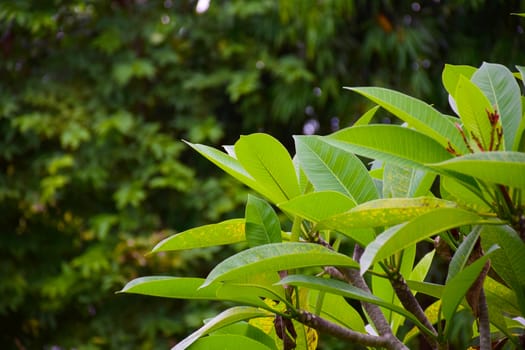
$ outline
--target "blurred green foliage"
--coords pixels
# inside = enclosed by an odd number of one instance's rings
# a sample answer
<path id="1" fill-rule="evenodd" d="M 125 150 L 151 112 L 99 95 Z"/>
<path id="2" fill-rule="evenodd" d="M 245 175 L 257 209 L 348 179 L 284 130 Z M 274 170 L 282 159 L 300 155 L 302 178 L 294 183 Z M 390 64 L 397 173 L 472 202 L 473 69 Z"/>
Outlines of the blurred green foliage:
<path id="1" fill-rule="evenodd" d="M 154 244 L 171 233 L 213 221 L 235 211 L 246 198 L 244 190 L 227 178 L 210 176 L 211 165 L 187 151 L 180 138 L 209 144 L 232 143 L 239 134 L 263 130 L 291 143 L 289 135 L 305 131 L 323 133 L 351 123 L 367 108 L 360 99 L 347 96 L 340 86 L 364 84 L 389 87 L 445 104 L 445 96 L 434 96 L 440 89 L 438 77 L 444 62 L 477 66 L 484 60 L 512 64 L 524 61 L 522 21 L 509 13 L 524 11 L 521 1 L 419 1 L 212 0 L 207 12 L 195 13 L 196 0 L 117 0 L 113 1 L 11 0 L 0 2 L 0 202 L 1 213 L 0 262 L 0 343 L 7 349 L 71 348 L 80 349 L 167 348 L 212 312 L 206 304 L 188 306 L 177 302 L 112 294 L 133 277 L 154 273 L 205 274 L 221 251 L 211 250 L 167 256 L 144 256 Z"/>

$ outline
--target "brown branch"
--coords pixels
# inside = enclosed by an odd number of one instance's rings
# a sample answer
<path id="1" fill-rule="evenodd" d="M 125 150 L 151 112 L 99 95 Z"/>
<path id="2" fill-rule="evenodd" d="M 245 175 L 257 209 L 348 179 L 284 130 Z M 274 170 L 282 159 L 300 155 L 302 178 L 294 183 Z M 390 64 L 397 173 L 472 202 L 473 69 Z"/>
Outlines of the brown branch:
<path id="1" fill-rule="evenodd" d="M 437 331 L 435 329 L 425 314 L 420 304 L 416 299 L 414 295 L 407 285 L 406 281 L 400 273 L 395 273 L 390 280 L 392 286 L 396 294 L 404 308 L 415 316 L 435 337 L 433 337 L 425 332 L 426 331 L 420 329 L 426 340 L 432 349 L 439 349 L 440 345 L 436 339 L 438 335 Z"/>
<path id="2" fill-rule="evenodd" d="M 480 292 L 478 310 L 479 324 L 480 346 L 480 350 L 490 350 L 492 347 L 490 332 L 490 326 L 487 303 L 483 287 Z"/>
<path id="3" fill-rule="evenodd" d="M 380 336 L 390 340 L 388 341 L 397 346 L 392 349 L 408 349 L 399 339 L 394 336 L 392 330 L 381 309 L 376 305 L 370 303 L 362 302 L 360 303 L 370 318 Z M 357 269 L 325 267 L 325 271 L 329 273 L 333 277 L 337 279 L 341 279 L 354 286 L 370 294 L 372 294 L 369 287 Z M 354 248 L 353 257 L 358 263 L 363 252 L 363 248 L 356 244 Z M 320 239 L 318 243 L 323 245 L 332 249 L 329 243 L 321 239 Z"/>
<path id="4" fill-rule="evenodd" d="M 297 316 L 297 321 L 298 321 L 307 326 L 315 329 L 323 333 L 330 334 L 344 340 L 347 340 L 351 342 L 371 347 L 380 347 L 393 350 L 404 350 L 409 349 L 397 339 L 392 336 L 376 336 L 354 331 L 331 322 L 307 311 L 301 310 Z"/>

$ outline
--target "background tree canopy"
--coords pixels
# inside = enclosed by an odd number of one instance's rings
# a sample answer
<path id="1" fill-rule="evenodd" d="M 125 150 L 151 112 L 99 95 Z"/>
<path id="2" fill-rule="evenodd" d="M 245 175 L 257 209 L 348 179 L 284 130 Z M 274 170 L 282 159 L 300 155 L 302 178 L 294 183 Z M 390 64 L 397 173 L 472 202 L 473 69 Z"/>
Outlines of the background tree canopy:
<path id="1" fill-rule="evenodd" d="M 330 1 L 212 0 L 209 9 L 197 14 L 195 1 L 164 0 L 76 1 L 49 0 L 35 1 L 12 0 L 0 2 L 0 167 L 0 192 L 1 224 L 0 343 L 13 350 L 57 347 L 82 349 L 165 348 L 196 327 L 211 310 L 209 304 L 189 305 L 174 301 L 113 295 L 130 278 L 153 273 L 206 274 L 212 260 L 224 253 L 213 248 L 195 252 L 144 257 L 154 244 L 170 234 L 233 214 L 246 197 L 245 190 L 223 175 L 210 176 L 211 166 L 186 148 L 180 139 L 209 144 L 232 144 L 239 134 L 264 131 L 291 145 L 290 135 L 300 133 L 326 133 L 352 123 L 369 106 L 340 88 L 344 85 L 372 85 L 390 87 L 424 99 L 446 103 L 439 77 L 444 63 L 480 65 L 482 61 L 494 61 L 511 66 L 524 63 L 524 22 L 509 13 L 525 11 L 520 1 L 395 1 L 336 0 Z"/>

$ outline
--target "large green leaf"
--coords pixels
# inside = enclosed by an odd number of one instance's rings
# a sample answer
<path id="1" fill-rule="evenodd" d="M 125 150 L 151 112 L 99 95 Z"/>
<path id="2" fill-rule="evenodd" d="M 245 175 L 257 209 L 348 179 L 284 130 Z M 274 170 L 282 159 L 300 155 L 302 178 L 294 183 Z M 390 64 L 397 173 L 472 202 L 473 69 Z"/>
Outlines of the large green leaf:
<path id="1" fill-rule="evenodd" d="M 246 136 L 242 136 L 236 143 L 234 149 L 238 160 L 246 171 L 262 186 L 271 194 L 270 200 L 276 203 L 281 202 L 294 197 L 300 194 L 299 184 L 295 169 L 291 158 L 285 147 L 274 138 L 266 134 L 258 133 Z"/>
<path id="2" fill-rule="evenodd" d="M 326 141 L 347 151 L 355 153 L 369 158 L 381 160 L 387 162 L 394 162 L 400 165 L 419 168 L 425 170 L 430 170 L 423 164 L 444 161 L 449 159 L 453 156 L 445 150 L 446 149 L 435 140 L 424 134 L 415 130 L 396 125 L 368 125 L 364 126 L 353 127 L 344 129 L 327 137 Z"/>
<path id="3" fill-rule="evenodd" d="M 200 338 L 218 329 L 241 321 L 259 317 L 266 317 L 270 315 L 268 312 L 257 308 L 245 306 L 238 306 L 227 309 L 211 319 L 203 326 L 177 344 L 172 350 L 184 350 Z"/>
<path id="4" fill-rule="evenodd" d="M 483 227 L 479 226 L 474 226 L 473 230 L 467 235 L 454 254 L 450 262 L 447 276 L 446 280 L 448 281 L 459 273 L 467 264 L 469 258 L 480 235 L 481 229 Z"/>
<path id="5" fill-rule="evenodd" d="M 198 248 L 237 243 L 245 240 L 245 219 L 230 219 L 220 223 L 201 226 L 168 237 L 160 242 L 153 248 L 152 252 L 171 251 Z"/>
<path id="6" fill-rule="evenodd" d="M 447 148 L 449 141 L 455 149 L 465 153 L 466 149 L 460 135 L 452 122 L 442 114 L 430 105 L 413 97 L 389 89 L 374 87 L 355 87 L 353 88 L 347 88 L 364 96 L 376 103 L 413 127 L 438 142 L 443 148 Z"/>
<path id="7" fill-rule="evenodd" d="M 480 68 L 476 71 L 472 77 L 472 82 L 478 86 L 488 98 L 491 104 L 496 110 L 500 116 L 503 127 L 505 150 L 513 150 L 514 142 L 522 116 L 521 93 L 517 82 L 510 70 L 503 65 L 484 62 Z"/>
<path id="8" fill-rule="evenodd" d="M 349 298 L 381 306 L 400 314 L 409 319 L 424 329 L 426 329 L 415 316 L 401 307 L 379 298 L 374 295 L 364 291 L 347 283 L 341 281 L 305 275 L 291 275 L 282 279 L 279 283 L 283 285 L 301 286 L 322 291 Z"/>
<path id="9" fill-rule="evenodd" d="M 438 208 L 421 215 L 406 223 L 392 227 L 376 237 L 376 239 L 366 247 L 360 261 L 362 275 L 366 272 L 370 266 L 408 247 L 429 237 L 440 233 L 449 229 L 466 225 L 489 223 L 497 223 L 500 221 L 486 219 L 473 212 L 458 208 Z"/>
<path id="10" fill-rule="evenodd" d="M 525 97 L 521 95 L 521 101 L 523 114 L 520 121 L 518 129 L 516 130 L 516 134 L 513 143 L 512 150 L 514 151 L 525 152 L 525 106 L 524 108 L 525 102 Z M 525 73 L 525 66 L 516 66 L 520 74 L 521 78 L 523 84 L 525 84 L 525 79 L 524 81 Z"/>
<path id="11" fill-rule="evenodd" d="M 253 247 L 254 246 L 272 243 L 280 243 L 282 240 L 280 222 L 278 216 L 270 205 L 265 201 L 249 194 L 245 212 L 246 220 L 246 239 L 249 245 Z"/>
<path id="12" fill-rule="evenodd" d="M 484 152 L 469 154 L 436 164 L 429 164 L 429 166 L 435 169 L 442 169 L 452 171 L 457 173 L 471 176 L 490 183 L 501 184 L 515 188 L 525 189 L 525 154 L 518 152 L 501 151 L 499 152 Z"/>
<path id="13" fill-rule="evenodd" d="M 489 100 L 475 84 L 465 77 L 461 76 L 456 87 L 455 99 L 458 111 L 463 125 L 464 131 L 468 138 L 475 138 L 479 141 L 480 145 L 478 146 L 476 142 L 471 142 L 471 148 L 477 147 L 483 150 L 493 150 L 491 146 L 495 141 L 491 142 L 492 126 L 489 119 L 488 112 L 493 113 L 493 108 Z"/>
<path id="14" fill-rule="evenodd" d="M 495 246 L 492 250 L 487 251 L 485 255 L 478 259 L 458 273 L 446 283 L 441 296 L 442 304 L 442 310 L 444 319 L 448 321 L 445 328 L 445 333 L 446 335 L 451 328 L 451 321 L 459 304 L 468 291 L 471 286 L 480 274 L 491 253 L 499 247 Z"/>
<path id="15" fill-rule="evenodd" d="M 320 192 L 314 192 L 296 197 L 286 202 L 278 204 L 279 208 L 284 211 L 301 217 L 316 223 L 326 218 L 346 211 L 356 206 L 355 200 L 339 192 L 329 191 L 322 191 Z"/>
<path id="16" fill-rule="evenodd" d="M 378 198 L 377 190 L 366 168 L 360 159 L 353 154 L 345 151 L 326 142 L 326 138 L 315 136 L 294 136 L 296 150 L 299 163 L 316 190 L 321 191 L 330 190 L 340 192 L 360 203 L 370 200 Z"/>
<path id="17" fill-rule="evenodd" d="M 318 244 L 308 243 L 288 242 L 290 243 L 278 243 L 259 246 L 243 251 L 232 256 L 218 264 L 209 274 L 203 287 L 217 281 L 233 280 L 261 272 L 274 271 L 281 271 L 291 269 L 306 267 L 323 266 L 343 266 L 357 268 L 358 264 L 348 256 L 338 253 Z"/>
<path id="18" fill-rule="evenodd" d="M 437 208 L 456 207 L 456 203 L 432 197 L 419 197 L 417 198 L 396 198 L 380 199 L 361 204 L 353 208 L 346 212 L 329 217 L 323 220 L 319 224 L 319 228 L 324 229 L 344 230 L 354 228 L 390 226 L 404 222 L 412 219 Z"/>
<path id="19" fill-rule="evenodd" d="M 232 301 L 254 306 L 264 307 L 265 305 L 259 297 L 267 297 L 274 298 L 281 293 L 273 291 L 270 287 L 266 290 L 251 284 L 237 285 L 233 288 L 218 283 L 214 283 L 202 288 L 201 287 L 205 280 L 201 278 L 193 278 L 162 276 L 150 276 L 135 279 L 126 284 L 126 286 L 119 293 L 125 293 L 138 294 L 177 299 L 193 299 L 221 301 Z"/>

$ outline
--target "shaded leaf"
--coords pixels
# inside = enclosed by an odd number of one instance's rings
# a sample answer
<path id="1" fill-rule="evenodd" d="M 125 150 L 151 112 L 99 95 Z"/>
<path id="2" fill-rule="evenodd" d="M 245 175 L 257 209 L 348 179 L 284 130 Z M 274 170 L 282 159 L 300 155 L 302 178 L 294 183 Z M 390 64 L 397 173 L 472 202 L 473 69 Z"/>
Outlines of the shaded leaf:
<path id="1" fill-rule="evenodd" d="M 321 307 L 319 316 L 332 321 L 338 324 L 356 331 L 365 332 L 365 326 L 361 316 L 342 296 L 329 293 L 320 292 L 317 290 L 309 290 L 309 306 L 311 310 L 315 310 L 319 303 Z"/>
<path id="2" fill-rule="evenodd" d="M 481 226 L 475 226 L 471 232 L 467 235 L 454 254 L 450 262 L 448 272 L 446 279 L 448 281 L 460 272 L 466 266 L 468 262 L 475 245 L 480 235 L 481 230 Z"/>
<path id="3" fill-rule="evenodd" d="M 498 248 L 496 245 L 494 248 L 486 252 L 486 254 L 474 262 L 458 273 L 446 283 L 441 296 L 442 304 L 442 311 L 444 319 L 448 321 L 445 328 L 445 335 L 451 329 L 452 319 L 459 304 L 477 278 L 480 274 L 490 256 L 491 252 Z"/>
<path id="4" fill-rule="evenodd" d="M 500 221 L 492 221 L 481 217 L 475 213 L 459 208 L 438 208 L 421 215 L 406 223 L 392 227 L 377 236 L 375 240 L 367 246 L 360 260 L 361 268 L 361 273 L 364 274 L 367 270 L 373 264 L 386 258 L 408 247 L 433 235 L 438 234 L 452 228 L 459 227 L 465 225 L 488 223 L 497 223 Z"/>

